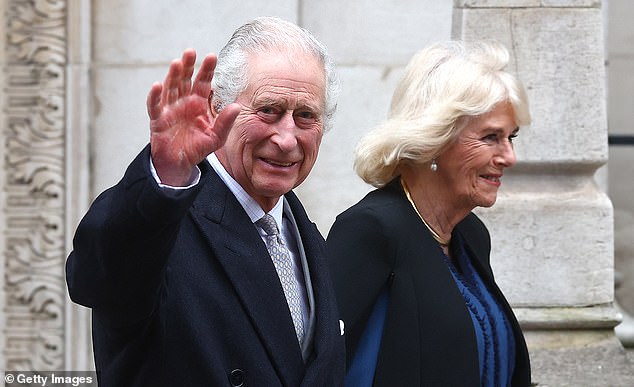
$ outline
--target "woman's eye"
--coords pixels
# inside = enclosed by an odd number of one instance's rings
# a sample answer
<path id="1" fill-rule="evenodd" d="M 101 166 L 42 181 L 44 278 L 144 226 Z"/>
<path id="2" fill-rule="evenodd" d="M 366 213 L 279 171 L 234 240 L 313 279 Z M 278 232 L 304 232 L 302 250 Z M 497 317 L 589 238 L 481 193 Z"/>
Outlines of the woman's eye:
<path id="1" fill-rule="evenodd" d="M 483 141 L 488 142 L 486 143 L 491 143 L 499 141 L 498 140 L 498 138 L 496 134 L 490 134 L 483 137 Z"/>

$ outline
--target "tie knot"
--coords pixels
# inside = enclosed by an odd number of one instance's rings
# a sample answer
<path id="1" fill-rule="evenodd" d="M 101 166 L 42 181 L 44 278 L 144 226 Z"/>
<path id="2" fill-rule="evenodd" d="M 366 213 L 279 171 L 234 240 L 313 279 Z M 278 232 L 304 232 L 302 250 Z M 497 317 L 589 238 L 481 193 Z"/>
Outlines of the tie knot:
<path id="1" fill-rule="evenodd" d="M 267 235 L 271 236 L 278 235 L 279 233 L 278 227 L 276 222 L 272 215 L 266 213 L 263 217 L 256 221 L 256 224 L 264 230 Z"/>

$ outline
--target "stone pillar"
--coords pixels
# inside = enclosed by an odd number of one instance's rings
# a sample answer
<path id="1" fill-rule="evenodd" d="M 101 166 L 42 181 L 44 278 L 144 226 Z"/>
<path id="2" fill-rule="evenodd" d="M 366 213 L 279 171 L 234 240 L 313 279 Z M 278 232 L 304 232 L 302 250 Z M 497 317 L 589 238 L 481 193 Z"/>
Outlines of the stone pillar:
<path id="1" fill-rule="evenodd" d="M 531 103 L 532 125 L 522 130 L 516 144 L 518 165 L 504 177 L 503 190 L 495 207 L 479 211 L 491 231 L 493 247 L 492 263 L 498 282 L 512 304 L 526 334 L 533 367 L 533 381 L 542 385 L 632 385 L 634 378 L 631 365 L 613 330 L 620 317 L 614 306 L 613 233 L 613 213 L 610 201 L 594 182 L 595 171 L 607 162 L 607 131 L 605 77 L 601 6 L 600 0 L 455 0 L 452 38 L 467 40 L 489 38 L 500 40 L 511 52 L 510 68 L 526 85 Z"/>
<path id="2" fill-rule="evenodd" d="M 2 310 L 0 323 L 3 341 L 1 370 L 59 370 L 65 368 L 65 319 L 66 291 L 63 270 L 65 255 L 64 233 L 65 185 L 65 126 L 66 0 L 39 1 L 9 0 L 3 2 L 3 35 L 2 68 L 3 72 L 1 142 L 3 167 L 0 222 L 3 277 L 3 293 L 0 302 Z"/>
<path id="3" fill-rule="evenodd" d="M 3 349 L 0 353 L 0 371 L 85 371 L 93 368 L 90 347 L 90 332 L 88 311 L 71 303 L 67 295 L 64 266 L 74 229 L 81 215 L 87 207 L 88 170 L 89 91 L 90 3 L 83 0 L 50 0 L 46 1 L 8 0 L 0 3 L 0 12 L 3 16 L 0 31 L 3 38 L 0 44 L 1 59 L 0 90 L 1 153 L 0 166 L 0 272 L 3 283 L 0 292 L 0 341 Z"/>
<path id="4" fill-rule="evenodd" d="M 4 284 L 5 273 L 6 251 L 6 223 L 5 219 L 6 209 L 6 191 L 3 186 L 6 180 L 5 159 L 3 152 L 0 158 L 0 280 Z M 6 150 L 4 128 L 7 122 L 7 118 L 5 113 L 7 104 L 6 103 L 7 93 L 6 86 L 6 75 L 8 63 L 6 52 L 6 39 L 0 39 L 0 72 L 0 85 L 4 85 L 0 89 L 0 149 Z M 0 312 L 0 343 L 0 348 L 6 348 L 5 330 L 6 320 L 4 313 Z M 4 286 L 0 286 L 0 308 L 4 311 L 6 303 L 6 294 Z M 7 20 L 5 16 L 0 23 L 0 36 L 6 37 Z M 5 356 L 4 351 L 0 351 L 0 367 L 6 370 Z M 0 15 L 7 15 L 6 2 L 0 2 Z"/>
<path id="5" fill-rule="evenodd" d="M 91 198 L 90 184 L 91 180 L 90 167 L 90 130 L 92 126 L 92 102 L 93 91 L 91 79 L 92 2 L 83 0 L 67 0 L 67 57 L 66 76 L 65 171 L 66 186 L 65 195 L 65 257 L 69 254 L 72 248 L 72 240 L 76 227 L 89 206 Z M 68 295 L 65 299 L 65 369 L 71 371 L 86 371 L 94 369 L 91 329 L 90 310 L 71 302 Z"/>

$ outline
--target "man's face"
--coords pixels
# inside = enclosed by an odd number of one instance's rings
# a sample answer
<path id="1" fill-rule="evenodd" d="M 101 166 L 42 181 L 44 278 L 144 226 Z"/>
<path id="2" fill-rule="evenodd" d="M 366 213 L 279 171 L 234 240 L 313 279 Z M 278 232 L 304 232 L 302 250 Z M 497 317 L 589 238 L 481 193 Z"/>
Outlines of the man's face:
<path id="1" fill-rule="evenodd" d="M 268 53 L 249 56 L 248 87 L 235 101 L 243 107 L 235 121 L 224 146 L 215 153 L 228 172 L 265 211 L 269 211 L 281 196 L 297 186 L 307 177 L 316 160 L 323 133 L 325 106 L 325 77 L 323 66 L 311 55 L 303 53 L 282 53 L 274 51 Z"/>

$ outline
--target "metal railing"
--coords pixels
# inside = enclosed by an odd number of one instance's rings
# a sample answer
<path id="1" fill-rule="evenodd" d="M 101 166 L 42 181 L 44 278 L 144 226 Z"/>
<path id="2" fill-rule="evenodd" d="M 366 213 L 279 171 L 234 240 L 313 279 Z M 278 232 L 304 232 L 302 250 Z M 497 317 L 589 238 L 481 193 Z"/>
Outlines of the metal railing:
<path id="1" fill-rule="evenodd" d="M 608 145 L 612 145 L 623 146 L 621 145 L 630 146 L 634 146 L 634 135 L 620 135 L 610 134 L 612 135 L 608 135 Z"/>

